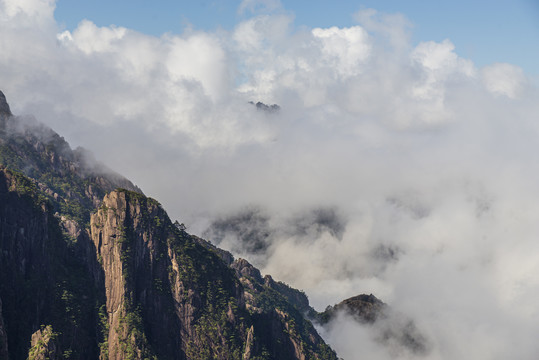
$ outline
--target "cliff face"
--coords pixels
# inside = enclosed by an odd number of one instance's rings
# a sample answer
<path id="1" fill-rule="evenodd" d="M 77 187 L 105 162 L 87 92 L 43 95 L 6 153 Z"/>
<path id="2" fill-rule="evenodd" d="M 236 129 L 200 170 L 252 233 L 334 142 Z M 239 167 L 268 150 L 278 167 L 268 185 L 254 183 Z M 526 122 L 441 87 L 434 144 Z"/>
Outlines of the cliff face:
<path id="1" fill-rule="evenodd" d="M 4 115 L 5 116 L 11 116 L 12 114 L 9 105 L 6 100 L 6 98 L 2 91 L 0 91 L 0 116 Z"/>
<path id="2" fill-rule="evenodd" d="M 4 323 L 2 311 L 2 302 L 0 298 L 0 359 L 7 359 L 8 357 L 7 336 L 7 335 Z"/>
<path id="3" fill-rule="evenodd" d="M 302 292 L 292 288 L 282 282 L 276 282 L 268 275 L 262 278 L 258 269 L 255 268 L 244 259 L 238 259 L 231 264 L 244 288 L 245 306 L 252 315 L 254 323 L 253 334 L 262 342 L 264 347 L 277 359 L 331 359 L 336 358 L 335 353 L 327 346 L 309 321 L 304 320 L 306 315 L 313 315 L 314 311 L 309 305 L 307 298 Z"/>
<path id="4" fill-rule="evenodd" d="M 72 151 L 64 140 L 49 129 L 12 116 L 2 104 L 2 93 L 0 105 L 0 359 L 242 359 L 336 359 L 336 355 L 322 340 L 304 314 L 312 310 L 304 294 L 266 276 L 262 278 L 259 271 L 243 259 L 234 260 L 231 254 L 215 247 L 205 240 L 189 235 L 181 225 L 172 223 L 158 202 L 145 196 L 129 181 L 88 160 L 83 150 Z M 124 184 L 128 189 L 115 189 Z"/>
<path id="5" fill-rule="evenodd" d="M 168 274 L 170 263 L 167 257 L 166 238 L 172 235 L 164 225 L 166 215 L 156 202 L 133 192 L 123 191 L 114 191 L 105 196 L 101 207 L 91 218 L 91 239 L 96 249 L 96 255 L 104 273 L 104 285 L 106 296 L 106 316 L 108 317 L 105 329 L 107 348 L 103 346 L 102 356 L 108 351 L 109 359 L 123 359 L 128 353 L 136 358 L 157 355 L 162 358 L 182 358 L 179 333 L 179 323 L 172 317 L 173 305 L 168 283 Z"/>
<path id="6" fill-rule="evenodd" d="M 175 359 L 331 359 L 336 357 L 296 307 L 270 285 L 266 285 L 256 269 L 241 259 L 228 266 L 217 253 L 201 245 L 201 239 L 193 237 L 174 225 L 156 201 L 126 190 L 113 191 L 105 197 L 101 207 L 91 218 L 91 237 L 104 270 L 104 286 L 106 291 L 107 339 L 108 349 L 103 349 L 102 356 L 107 352 L 110 359 L 120 359 L 130 354 L 136 358 L 152 356 Z M 253 273 L 258 273 L 254 285 L 249 277 Z M 236 272 L 242 275 L 238 279 Z"/>
<path id="7" fill-rule="evenodd" d="M 30 333 L 22 326 L 23 321 L 17 322 L 18 314 L 22 314 L 30 322 L 39 321 L 42 314 L 49 305 L 45 303 L 47 294 L 52 289 L 42 286 L 34 286 L 50 276 L 50 264 L 46 252 L 50 250 L 45 245 L 49 238 L 48 224 L 49 218 L 44 204 L 34 200 L 29 186 L 26 193 L 17 193 L 17 187 L 25 192 L 27 184 L 17 181 L 16 176 L 0 168 L 0 246 L 2 250 L 0 266 L 0 288 L 3 301 L 3 313 L 7 324 L 10 343 L 8 349 L 14 352 L 22 351 L 14 338 L 29 337 Z M 24 289 L 33 290 L 35 297 L 25 293 Z M 23 312 L 20 304 L 30 307 L 28 312 Z"/>
<path id="8" fill-rule="evenodd" d="M 26 358 L 33 334 L 41 329 L 41 325 L 51 325 L 54 331 L 60 331 L 64 334 L 62 342 L 68 346 L 64 349 L 75 357 L 96 355 L 93 316 L 96 299 L 96 292 L 88 274 L 75 255 L 76 248 L 67 241 L 62 231 L 59 220 L 53 215 L 51 206 L 32 181 L 21 174 L 10 171 L 0 166 L 0 297 L 2 301 L 2 311 L 7 348 L 11 358 L 18 359 Z"/>

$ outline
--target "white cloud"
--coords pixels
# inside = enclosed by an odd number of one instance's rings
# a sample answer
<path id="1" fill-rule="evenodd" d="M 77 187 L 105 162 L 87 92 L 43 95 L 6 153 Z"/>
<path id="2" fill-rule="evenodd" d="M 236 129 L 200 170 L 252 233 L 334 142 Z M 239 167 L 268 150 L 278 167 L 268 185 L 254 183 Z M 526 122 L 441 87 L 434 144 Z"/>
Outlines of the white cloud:
<path id="1" fill-rule="evenodd" d="M 359 360 L 366 357 L 373 359 L 381 360 L 400 359 L 400 357 L 391 356 L 382 344 L 376 342 L 371 329 L 367 326 L 359 324 L 343 314 L 339 314 L 339 317 L 331 325 L 330 331 L 325 332 L 323 328 L 319 328 L 323 337 L 329 340 L 331 344 L 340 350 L 338 356 L 341 358 L 349 360 Z"/>
<path id="2" fill-rule="evenodd" d="M 445 40 L 441 43 L 437 43 L 432 41 L 420 43 L 416 47 L 411 53 L 411 58 L 414 64 L 419 65 L 422 73 L 422 77 L 414 85 L 411 90 L 411 95 L 424 105 L 420 111 L 426 123 L 438 123 L 449 119 L 451 115 L 445 107 L 445 100 L 447 81 L 455 81 L 462 77 L 475 77 L 475 70 L 471 61 L 460 58 L 454 51 L 454 46 L 449 40 Z"/>
<path id="3" fill-rule="evenodd" d="M 255 204 L 268 214 L 268 251 L 258 255 L 246 253 L 276 278 L 304 289 L 319 309 L 360 292 L 372 292 L 410 316 L 429 334 L 434 346 L 429 358 L 533 358 L 539 351 L 532 335 L 537 333 L 539 283 L 532 277 L 537 269 L 536 222 L 539 169 L 534 155 L 538 152 L 537 89 L 528 84 L 522 70 L 509 64 L 496 64 L 480 69 L 460 56 L 451 41 L 425 41 L 414 47 L 409 40 L 409 24 L 402 15 L 389 16 L 369 10 L 355 14 L 360 25 L 347 28 L 294 29 L 292 15 L 261 15 L 246 19 L 229 32 L 190 32 L 154 37 L 119 27 L 100 27 L 86 20 L 71 32 L 62 32 L 52 18 L 53 1 L 18 2 L 2 0 L 0 26 L 0 84 L 15 114 L 31 113 L 57 130 L 74 146 L 83 145 L 162 202 L 173 217 L 187 223 L 190 230 L 201 234 L 212 220 Z M 368 339 L 365 330 L 349 330 L 372 356 L 389 357 L 387 350 Z M 356 342 L 340 341 L 342 333 L 337 326 L 327 335 L 345 355 Z M 247 101 L 278 103 L 282 111 L 270 114 L 258 110 Z M 339 231 L 329 229 L 327 213 L 316 209 L 335 209 Z M 229 245 L 243 249 L 234 236 L 228 236 Z M 355 327 L 344 322 L 341 330 Z"/>
<path id="4" fill-rule="evenodd" d="M 504 95 L 512 99 L 517 98 L 525 83 L 525 77 L 522 69 L 514 65 L 503 63 L 497 63 L 486 67 L 482 71 L 483 81 L 487 89 L 494 94 L 499 95 Z"/>
<path id="5" fill-rule="evenodd" d="M 185 39 L 178 37 L 170 39 L 170 50 L 165 64 L 172 81 L 191 80 L 199 81 L 208 95 L 210 95 L 213 99 L 217 99 L 228 90 L 228 86 L 227 61 L 225 52 L 219 42 L 215 37 L 204 34 L 195 34 Z"/>
<path id="6" fill-rule="evenodd" d="M 0 3 L 0 19 L 5 21 L 16 20 L 19 27 L 27 25 L 43 25 L 44 22 L 51 22 L 55 6 L 56 0 L 2 0 Z"/>
<path id="7" fill-rule="evenodd" d="M 391 47 L 398 51 L 405 51 L 409 46 L 409 41 L 411 33 L 409 29 L 413 26 L 408 19 L 402 14 L 393 14 L 381 13 L 371 8 L 363 9 L 354 14 L 354 19 L 368 31 L 379 36 L 378 41 L 387 41 Z"/>
<path id="8" fill-rule="evenodd" d="M 361 62 L 366 60 L 370 54 L 370 45 L 368 40 L 368 36 L 365 30 L 358 26 L 342 29 L 335 27 L 327 29 L 316 28 L 312 30 L 313 36 L 322 43 L 321 49 L 328 66 L 333 68 L 342 76 L 353 76 L 359 73 L 359 66 Z"/>
<path id="9" fill-rule="evenodd" d="M 103 27 L 99 28 L 95 24 L 88 20 L 83 20 L 76 29 L 73 34 L 69 34 L 69 32 L 65 32 L 60 35 L 60 39 L 68 40 L 72 41 L 75 46 L 86 54 L 109 52 L 117 51 L 116 50 L 128 32 L 127 28 L 113 26 L 109 27 Z"/>
<path id="10" fill-rule="evenodd" d="M 473 76 L 475 72 L 472 62 L 461 58 L 454 52 L 455 46 L 447 39 L 441 43 L 437 43 L 432 41 L 420 43 L 414 50 L 411 55 L 412 59 L 422 65 L 424 68 L 433 73 L 440 73 L 441 76 L 446 77 L 451 73 L 458 72 L 468 76 Z"/>

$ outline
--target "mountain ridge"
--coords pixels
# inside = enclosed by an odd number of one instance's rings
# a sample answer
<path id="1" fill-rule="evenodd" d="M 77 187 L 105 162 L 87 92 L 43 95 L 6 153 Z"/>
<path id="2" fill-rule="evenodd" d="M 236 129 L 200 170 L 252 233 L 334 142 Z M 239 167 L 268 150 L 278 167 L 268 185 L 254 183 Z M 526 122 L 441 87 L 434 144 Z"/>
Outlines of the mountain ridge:
<path id="1" fill-rule="evenodd" d="M 72 150 L 63 138 L 47 127 L 30 118 L 13 116 L 2 92 L 0 101 L 0 357 L 14 359 L 237 359 L 337 359 L 335 352 L 324 342 L 303 312 L 308 308 L 308 300 L 303 293 L 260 273 L 244 259 L 234 259 L 232 255 L 189 233 L 178 223 L 174 224 L 157 201 L 147 197 L 134 184 L 96 162 L 82 149 Z"/>
<path id="2" fill-rule="evenodd" d="M 381 344 L 416 355 L 426 355 L 429 350 L 429 342 L 411 320 L 399 314 L 373 295 L 360 295 L 344 300 L 320 313 L 311 307 L 305 293 L 260 272 L 245 259 L 239 258 L 204 239 L 187 233 L 184 225 L 171 219 L 158 201 L 147 196 L 129 180 L 95 160 L 90 152 L 82 148 L 72 149 L 60 135 L 31 117 L 13 116 L 4 95 L 0 90 L 0 359 L 239 359 L 243 360 L 296 359 L 337 359 L 337 355 L 318 333 L 313 323 L 322 328 L 332 325 L 341 314 L 370 329 Z"/>

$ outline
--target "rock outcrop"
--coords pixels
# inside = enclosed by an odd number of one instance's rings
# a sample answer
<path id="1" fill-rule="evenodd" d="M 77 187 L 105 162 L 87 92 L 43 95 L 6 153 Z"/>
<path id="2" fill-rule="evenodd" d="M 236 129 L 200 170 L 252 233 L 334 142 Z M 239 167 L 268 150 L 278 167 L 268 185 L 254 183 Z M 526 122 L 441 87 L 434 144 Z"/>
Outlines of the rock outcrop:
<path id="1" fill-rule="evenodd" d="M 0 93 L 0 116 L 2 115 L 7 116 L 11 116 L 12 114 L 9 105 L 3 92 L 1 90 Z"/>
<path id="2" fill-rule="evenodd" d="M 56 341 L 58 334 L 53 331 L 52 326 L 44 326 L 33 334 L 31 338 L 31 347 L 28 354 L 28 360 L 54 360 L 63 358 L 60 350 Z"/>
<path id="3" fill-rule="evenodd" d="M 270 113 L 274 113 L 279 111 L 280 110 L 280 106 L 276 104 L 268 105 L 259 101 L 255 104 L 254 102 L 250 101 L 249 103 L 256 106 L 257 110 L 265 111 Z"/>
<path id="4" fill-rule="evenodd" d="M 108 352 L 109 359 L 122 359 L 128 356 L 147 358 L 155 355 L 161 358 L 183 358 L 179 333 L 179 323 L 170 316 L 174 309 L 168 283 L 168 274 L 170 263 L 167 259 L 166 237 L 172 236 L 164 225 L 167 216 L 156 201 L 146 198 L 140 194 L 124 190 L 111 192 L 105 197 L 99 210 L 92 215 L 90 232 L 92 241 L 95 247 L 98 260 L 103 269 L 106 300 L 107 332 L 105 342 L 109 345 L 102 355 Z"/>
<path id="5" fill-rule="evenodd" d="M 372 294 L 368 295 L 363 294 L 346 299 L 332 307 L 330 306 L 322 313 L 317 316 L 322 323 L 326 323 L 330 320 L 335 317 L 338 312 L 345 312 L 352 316 L 357 321 L 361 323 L 366 323 L 373 324 L 379 317 L 384 316 L 384 314 L 387 309 L 387 305 Z"/>
<path id="6" fill-rule="evenodd" d="M 408 353 L 416 355 L 425 355 L 429 352 L 430 346 L 429 340 L 417 327 L 413 321 L 402 314 L 397 313 L 386 304 L 371 294 L 369 295 L 363 294 L 345 300 L 333 306 L 329 306 L 324 312 L 317 315 L 318 321 L 323 327 L 337 319 L 339 314 L 349 317 L 362 325 L 370 328 L 376 340 L 386 345 L 391 353 L 397 354 Z"/>

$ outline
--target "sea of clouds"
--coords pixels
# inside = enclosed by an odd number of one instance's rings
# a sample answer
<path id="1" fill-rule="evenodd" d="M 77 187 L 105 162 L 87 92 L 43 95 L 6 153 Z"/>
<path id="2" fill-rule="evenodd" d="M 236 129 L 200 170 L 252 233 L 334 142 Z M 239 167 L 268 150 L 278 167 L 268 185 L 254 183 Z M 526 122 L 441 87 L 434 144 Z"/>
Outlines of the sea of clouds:
<path id="1" fill-rule="evenodd" d="M 187 28 L 183 34 L 167 33 L 158 38 L 117 26 L 97 27 L 91 20 L 83 20 L 76 29 L 67 32 L 54 20 L 54 0 L 0 0 L 0 85 L 16 115 L 32 114 L 65 137 L 73 146 L 83 146 L 162 203 L 172 218 L 186 223 L 188 230 L 244 257 L 273 277 L 305 291 L 317 310 L 359 293 L 373 293 L 402 315 L 412 319 L 428 341 L 428 352 L 417 354 L 376 340 L 376 331 L 342 316 L 321 332 L 344 359 L 534 359 L 539 352 L 539 189 L 539 91 L 520 68 L 504 62 L 477 68 L 471 60 L 460 57 L 451 41 L 410 43 L 412 24 L 403 16 L 364 9 L 353 15 L 358 24 L 348 28 L 307 28 L 294 26 L 294 16 L 274 1 L 265 2 L 243 1 L 240 11 L 258 10 L 231 30 L 199 31 Z M 278 113 L 259 110 L 248 101 L 280 105 Z"/>

